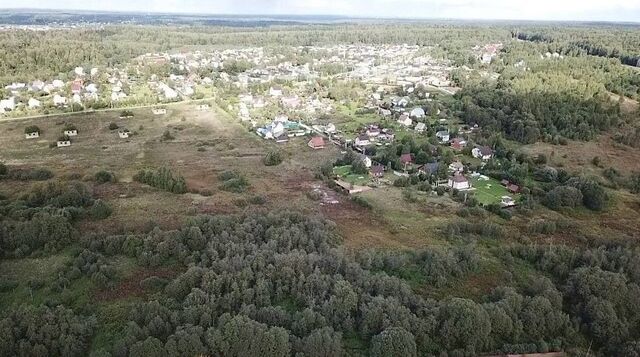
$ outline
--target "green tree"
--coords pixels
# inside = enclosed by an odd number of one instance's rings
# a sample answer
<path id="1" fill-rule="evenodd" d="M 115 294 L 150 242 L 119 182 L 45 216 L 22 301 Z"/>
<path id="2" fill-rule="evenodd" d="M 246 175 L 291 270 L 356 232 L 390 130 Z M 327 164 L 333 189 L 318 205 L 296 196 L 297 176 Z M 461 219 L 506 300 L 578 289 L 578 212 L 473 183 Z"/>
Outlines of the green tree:
<path id="1" fill-rule="evenodd" d="M 379 334 L 373 337 L 371 343 L 371 356 L 376 357 L 409 357 L 417 355 L 416 343 L 413 334 L 400 327 L 391 327 L 386 329 Z"/>

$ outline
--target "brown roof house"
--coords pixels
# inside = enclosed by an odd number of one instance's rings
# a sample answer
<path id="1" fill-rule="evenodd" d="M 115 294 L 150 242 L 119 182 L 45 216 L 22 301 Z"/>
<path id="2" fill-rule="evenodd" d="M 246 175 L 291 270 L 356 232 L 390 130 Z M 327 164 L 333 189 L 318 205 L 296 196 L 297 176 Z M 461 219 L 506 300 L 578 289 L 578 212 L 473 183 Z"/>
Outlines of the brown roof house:
<path id="1" fill-rule="evenodd" d="M 308 142 L 308 146 L 314 150 L 323 149 L 325 145 L 324 138 L 320 136 L 315 136 Z"/>
<path id="2" fill-rule="evenodd" d="M 449 178 L 448 182 L 448 186 L 452 188 L 453 189 L 462 190 L 466 190 L 470 188 L 471 186 L 469 181 L 464 175 L 460 174 L 455 174 Z"/>

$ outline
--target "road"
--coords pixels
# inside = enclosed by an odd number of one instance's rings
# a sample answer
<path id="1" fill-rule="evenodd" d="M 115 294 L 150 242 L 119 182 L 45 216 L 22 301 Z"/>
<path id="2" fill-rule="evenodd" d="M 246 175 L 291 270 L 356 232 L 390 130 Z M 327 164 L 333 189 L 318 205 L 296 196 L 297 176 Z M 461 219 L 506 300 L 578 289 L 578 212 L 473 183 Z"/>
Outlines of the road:
<path id="1" fill-rule="evenodd" d="M 94 113 L 101 112 L 118 111 L 149 108 L 158 107 L 173 106 L 177 105 L 201 102 L 215 99 L 215 97 L 207 97 L 209 98 L 195 99 L 184 100 L 178 102 L 162 103 L 147 105 L 133 106 L 127 107 L 109 108 L 94 110 L 88 110 L 73 112 L 54 113 L 28 116 L 16 117 L 4 117 L 0 118 L 0 122 L 25 120 L 51 117 L 72 115 Z"/>

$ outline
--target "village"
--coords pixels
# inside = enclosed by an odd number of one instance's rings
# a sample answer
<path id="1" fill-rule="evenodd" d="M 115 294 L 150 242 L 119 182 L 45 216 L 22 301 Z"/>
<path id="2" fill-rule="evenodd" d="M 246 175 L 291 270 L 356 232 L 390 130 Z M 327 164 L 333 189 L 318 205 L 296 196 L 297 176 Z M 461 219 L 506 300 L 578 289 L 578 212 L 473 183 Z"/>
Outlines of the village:
<path id="1" fill-rule="evenodd" d="M 197 109 L 207 111 L 213 101 L 261 138 L 285 145 L 290 140 L 307 140 L 310 150 L 321 150 L 327 145 L 336 145 L 346 157 L 351 151 L 358 154 L 349 158 L 336 158 L 336 164 L 330 176 L 340 190 L 353 194 L 385 186 L 403 186 L 403 182 L 428 182 L 432 195 L 441 195 L 443 191 L 471 193 L 483 205 L 497 204 L 504 208 L 516 205 L 519 189 L 517 185 L 491 178 L 479 172 L 494 155 L 488 146 L 472 144 L 483 128 L 461 124 L 450 109 L 451 97 L 458 89 L 450 82 L 450 72 L 455 68 L 449 61 L 432 59 L 429 47 L 402 45 L 337 45 L 329 47 L 291 47 L 288 52 L 271 53 L 263 48 L 228 49 L 210 52 L 147 54 L 137 58 L 126 68 L 76 68 L 62 79 L 11 84 L 4 89 L 11 95 L 0 103 L 5 116 L 29 115 L 116 109 L 130 106 L 147 107 L 156 116 L 167 115 L 166 104 L 196 101 Z M 51 147 L 68 148 L 79 134 L 72 125 L 64 128 Z M 486 62 L 496 57 L 500 44 L 474 48 L 480 60 Z M 26 139 L 38 138 L 40 134 L 38 127 L 29 127 L 24 129 Z M 132 133 L 128 128 L 112 127 L 120 139 L 128 139 Z M 132 115 L 126 108 L 120 118 Z"/>

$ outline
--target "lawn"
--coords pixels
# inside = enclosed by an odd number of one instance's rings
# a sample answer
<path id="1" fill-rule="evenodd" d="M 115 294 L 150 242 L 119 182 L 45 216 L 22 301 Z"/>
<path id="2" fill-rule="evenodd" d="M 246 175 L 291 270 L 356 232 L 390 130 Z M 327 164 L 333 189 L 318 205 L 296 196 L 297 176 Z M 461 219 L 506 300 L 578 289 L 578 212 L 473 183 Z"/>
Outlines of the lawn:
<path id="1" fill-rule="evenodd" d="M 351 165 L 342 166 L 334 167 L 333 171 L 335 175 L 339 176 L 341 179 L 354 185 L 359 185 L 363 186 L 367 184 L 370 180 L 369 174 L 355 174 L 351 172 Z"/>
<path id="2" fill-rule="evenodd" d="M 501 185 L 499 181 L 489 178 L 485 180 L 480 176 L 471 178 L 471 182 L 474 189 L 474 196 L 482 205 L 499 204 L 502 196 L 509 196 L 517 201 L 518 195 L 509 193 L 504 186 Z"/>

